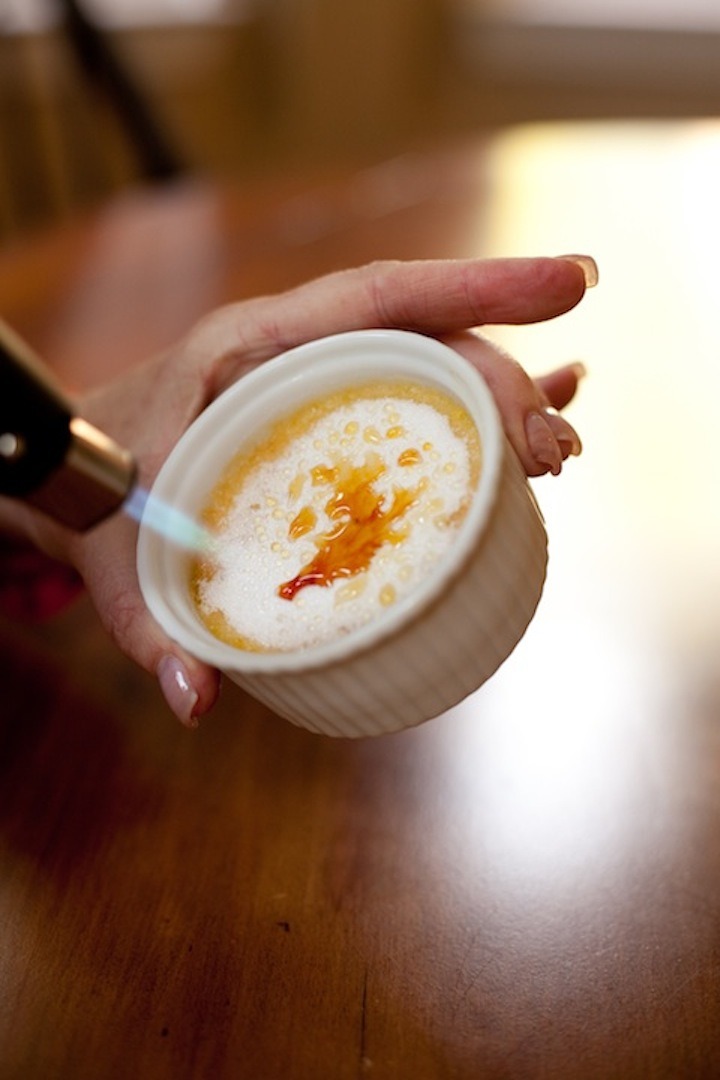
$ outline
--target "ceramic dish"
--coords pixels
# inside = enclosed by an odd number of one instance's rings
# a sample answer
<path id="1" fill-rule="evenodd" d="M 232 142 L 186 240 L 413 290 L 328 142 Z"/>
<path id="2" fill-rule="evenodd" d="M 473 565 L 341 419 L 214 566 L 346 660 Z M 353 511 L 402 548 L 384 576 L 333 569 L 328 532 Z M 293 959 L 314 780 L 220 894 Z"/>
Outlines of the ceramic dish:
<path id="1" fill-rule="evenodd" d="M 436 717 L 480 687 L 513 651 L 532 618 L 542 593 L 547 561 L 547 539 L 540 511 L 517 457 L 504 436 L 495 403 L 483 379 L 465 359 L 434 339 L 402 331 L 359 331 L 329 337 L 295 348 L 246 375 L 213 402 L 188 429 L 163 465 L 151 494 L 192 517 L 199 514 L 216 480 L 242 443 L 256 441 L 273 417 L 280 417 L 302 402 L 357 383 L 360 371 L 364 380 L 395 378 L 441 389 L 462 402 L 478 429 L 482 448 L 482 466 L 477 492 L 447 554 L 408 595 L 361 627 L 315 647 L 285 652 L 254 652 L 237 649 L 215 638 L 200 618 L 190 590 L 190 556 L 141 522 L 138 546 L 138 573 L 143 597 L 156 620 L 185 650 L 213 666 L 284 718 L 315 732 L 333 736 L 358 737 L 397 731 Z"/>

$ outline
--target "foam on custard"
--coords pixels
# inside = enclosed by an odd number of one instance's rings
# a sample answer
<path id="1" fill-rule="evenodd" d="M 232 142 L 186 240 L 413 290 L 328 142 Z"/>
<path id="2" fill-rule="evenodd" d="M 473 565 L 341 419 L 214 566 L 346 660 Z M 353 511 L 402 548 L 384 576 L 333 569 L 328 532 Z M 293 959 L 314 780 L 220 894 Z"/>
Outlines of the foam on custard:
<path id="1" fill-rule="evenodd" d="M 465 409 L 447 394 L 431 388 L 391 382 L 346 389 L 306 405 L 274 425 L 263 439 L 233 460 L 211 494 L 202 517 L 215 536 L 212 559 L 198 560 L 192 570 L 192 586 L 199 613 L 213 634 L 236 647 L 257 651 L 286 651 L 312 647 L 348 633 L 372 619 L 425 579 L 453 542 L 455 532 L 466 513 L 480 474 L 480 446 L 477 431 Z"/>

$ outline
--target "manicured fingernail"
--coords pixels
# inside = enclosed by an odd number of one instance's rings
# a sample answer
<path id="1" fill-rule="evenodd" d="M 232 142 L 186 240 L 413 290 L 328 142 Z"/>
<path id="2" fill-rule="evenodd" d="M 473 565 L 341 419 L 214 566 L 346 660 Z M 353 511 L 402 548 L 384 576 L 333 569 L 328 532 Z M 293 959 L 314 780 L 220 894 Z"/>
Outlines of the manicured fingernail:
<path id="1" fill-rule="evenodd" d="M 591 288 L 596 286 L 599 281 L 599 271 L 596 261 L 591 256 L 579 254 L 569 254 L 558 257 L 564 261 L 570 261 L 575 263 L 582 269 L 585 280 L 586 288 Z"/>
<path id="2" fill-rule="evenodd" d="M 556 432 L 556 438 L 561 450 L 561 454 L 564 459 L 569 456 L 579 456 L 582 451 L 582 445 L 579 438 L 566 435 L 562 433 Z"/>
<path id="3" fill-rule="evenodd" d="M 157 669 L 157 676 L 161 689 L 166 700 L 173 712 L 186 727 L 197 727 L 197 721 L 195 710 L 198 700 L 198 695 L 191 683 L 187 670 L 184 665 L 176 656 L 169 654 L 160 659 Z"/>
<path id="4" fill-rule="evenodd" d="M 551 427 L 546 418 L 536 411 L 527 415 L 525 423 L 525 431 L 530 451 L 537 464 L 556 475 L 561 471 L 562 463 L 562 453 Z"/>
<path id="5" fill-rule="evenodd" d="M 545 413 L 548 422 L 559 445 L 563 459 L 569 456 L 578 456 L 582 450 L 582 444 L 580 438 L 574 428 L 553 408 L 546 408 Z"/>

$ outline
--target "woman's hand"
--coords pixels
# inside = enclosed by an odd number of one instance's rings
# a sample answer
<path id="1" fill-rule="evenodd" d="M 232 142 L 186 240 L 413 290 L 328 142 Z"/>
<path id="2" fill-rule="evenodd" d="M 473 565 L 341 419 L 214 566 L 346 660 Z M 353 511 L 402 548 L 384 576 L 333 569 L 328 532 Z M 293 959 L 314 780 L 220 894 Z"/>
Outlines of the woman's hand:
<path id="1" fill-rule="evenodd" d="M 231 304 L 205 317 L 180 345 L 78 401 L 78 412 L 132 451 L 138 463 L 141 483 L 148 488 L 171 449 L 189 424 L 217 394 L 255 366 L 293 346 L 334 333 L 361 328 L 400 328 L 439 337 L 465 355 L 483 374 L 497 402 L 507 435 L 529 476 L 560 472 L 563 460 L 581 450 L 576 431 L 557 412 L 573 398 L 583 368 L 570 364 L 533 383 L 518 364 L 476 331 L 483 325 L 531 323 L 552 318 L 574 307 L 597 278 L 593 261 L 586 256 L 556 258 L 378 263 L 332 274 L 284 293 Z M 166 637 L 143 605 L 135 569 L 136 526 L 119 514 L 82 536 L 68 531 L 24 506 L 3 499 L 0 517 L 6 526 L 27 536 L 42 550 L 70 562 L 80 573 L 103 622 L 120 649 L 158 678 L 168 703 L 182 721 L 191 726 L 212 707 L 219 689 L 219 672 L 192 658 Z"/>

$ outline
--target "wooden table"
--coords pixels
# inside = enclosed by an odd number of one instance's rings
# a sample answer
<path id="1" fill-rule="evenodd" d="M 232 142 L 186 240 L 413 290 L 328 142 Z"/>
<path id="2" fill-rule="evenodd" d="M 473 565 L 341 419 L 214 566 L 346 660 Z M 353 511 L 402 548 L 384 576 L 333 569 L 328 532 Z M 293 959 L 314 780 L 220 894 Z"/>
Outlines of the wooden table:
<path id="1" fill-rule="evenodd" d="M 571 415 L 586 438 L 586 453 L 557 479 L 536 483 L 552 540 L 550 573 L 541 609 L 522 643 L 492 681 L 449 714 L 411 732 L 362 742 L 330 741 L 294 728 L 228 685 L 215 712 L 192 734 L 171 719 L 153 682 L 113 650 L 84 599 L 42 626 L 0 624 L 0 1076 L 4 1080 L 244 1078 L 248 1080 L 464 1080 L 708 1078 L 720 1075 L 720 558 L 716 461 L 718 336 L 716 283 L 701 304 L 703 228 L 690 229 L 691 203 L 715 207 L 718 131 L 708 126 L 700 154 L 690 124 L 666 128 L 563 127 L 515 132 L 488 143 L 406 156 L 373 169 L 234 190 L 201 181 L 122 197 L 90 217 L 29 240 L 0 255 L 0 309 L 75 385 L 94 383 L 176 339 L 204 311 L 231 298 L 284 287 L 316 273 L 378 257 L 442 256 L 591 249 L 601 262 L 602 286 L 558 325 L 513 332 L 508 339 L 533 369 L 583 354 L 592 372 Z M 683 161 L 690 179 L 681 224 L 655 220 L 662 183 L 677 183 Z M 661 352 L 687 340 L 681 361 Z"/>

